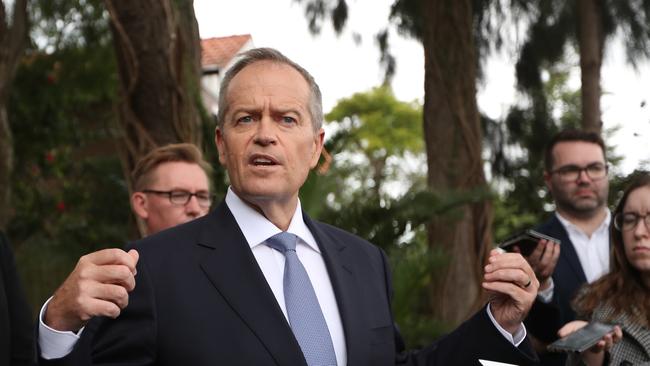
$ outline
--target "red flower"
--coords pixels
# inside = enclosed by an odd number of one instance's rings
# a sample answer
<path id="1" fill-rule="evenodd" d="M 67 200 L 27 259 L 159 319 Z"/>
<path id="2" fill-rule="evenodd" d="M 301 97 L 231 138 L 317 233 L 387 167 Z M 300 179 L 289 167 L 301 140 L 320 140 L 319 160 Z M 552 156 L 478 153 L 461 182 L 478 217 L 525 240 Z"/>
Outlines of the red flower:
<path id="1" fill-rule="evenodd" d="M 56 207 L 57 211 L 62 212 L 64 212 L 66 208 L 65 203 L 64 201 L 61 201 L 57 203 Z"/>
<path id="2" fill-rule="evenodd" d="M 50 151 L 49 151 L 45 154 L 45 158 L 47 162 L 52 163 L 54 162 L 55 158 L 54 154 Z"/>

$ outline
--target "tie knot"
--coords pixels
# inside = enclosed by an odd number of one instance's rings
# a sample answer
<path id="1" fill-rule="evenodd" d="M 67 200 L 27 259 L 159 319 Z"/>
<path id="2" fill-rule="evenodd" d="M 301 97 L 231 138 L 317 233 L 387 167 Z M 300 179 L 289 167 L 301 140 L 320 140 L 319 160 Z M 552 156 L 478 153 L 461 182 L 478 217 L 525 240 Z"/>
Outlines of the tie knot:
<path id="1" fill-rule="evenodd" d="M 295 252 L 297 240 L 297 236 L 293 234 L 286 232 L 282 232 L 273 236 L 266 240 L 266 244 L 270 247 L 279 251 L 284 254 L 285 252 L 290 250 Z"/>

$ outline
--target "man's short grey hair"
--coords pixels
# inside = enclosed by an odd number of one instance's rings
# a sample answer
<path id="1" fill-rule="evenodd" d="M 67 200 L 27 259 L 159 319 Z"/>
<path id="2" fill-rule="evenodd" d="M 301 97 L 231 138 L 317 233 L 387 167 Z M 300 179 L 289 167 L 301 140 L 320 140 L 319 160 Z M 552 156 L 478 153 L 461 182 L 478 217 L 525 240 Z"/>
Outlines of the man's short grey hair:
<path id="1" fill-rule="evenodd" d="M 240 54 L 241 58 L 227 71 L 221 83 L 219 94 L 217 119 L 219 128 L 223 129 L 225 120 L 225 116 L 228 111 L 227 92 L 230 83 L 235 76 L 246 67 L 258 62 L 267 61 L 288 65 L 300 73 L 310 86 L 309 110 L 314 130 L 317 131 L 321 128 L 323 120 L 322 103 L 322 95 L 319 87 L 312 75 L 302 67 L 275 49 L 269 48 L 255 48 Z"/>

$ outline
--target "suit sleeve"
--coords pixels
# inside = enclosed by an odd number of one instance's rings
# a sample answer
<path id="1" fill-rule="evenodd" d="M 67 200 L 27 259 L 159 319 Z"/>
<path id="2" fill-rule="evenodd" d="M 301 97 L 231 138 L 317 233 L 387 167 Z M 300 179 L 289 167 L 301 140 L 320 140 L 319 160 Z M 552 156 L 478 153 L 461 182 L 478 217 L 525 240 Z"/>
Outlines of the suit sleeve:
<path id="1" fill-rule="evenodd" d="M 527 338 L 517 347 L 504 338 L 492 323 L 484 307 L 470 319 L 462 324 L 452 332 L 426 347 L 418 350 L 406 350 L 397 326 L 394 326 L 396 353 L 395 365 L 432 366 L 455 365 L 477 365 L 479 359 L 484 359 L 514 364 L 531 365 L 539 362 L 530 342 Z M 392 299 L 392 289 L 390 272 L 386 256 L 382 250 L 382 257 L 387 291 Z"/>
<path id="2" fill-rule="evenodd" d="M 0 295 L 0 309 L 6 308 L 6 313 L 0 314 L 0 322 L 5 325 L 0 330 L 3 334 L 0 335 L 0 346 L 6 343 L 9 347 L 8 358 L 11 366 L 35 365 L 35 352 L 33 324 L 31 317 L 31 310 L 26 300 L 24 291 L 20 282 L 15 264 L 14 258 L 4 234 L 0 232 L 0 289 L 2 292 Z M 6 360 L 6 353 L 0 360 Z"/>
<path id="3" fill-rule="evenodd" d="M 562 326 L 562 317 L 560 308 L 557 303 L 557 293 L 550 303 L 545 303 L 536 298 L 532 308 L 524 322 L 530 334 L 531 334 L 540 340 L 545 343 L 551 343 L 558 339 L 557 332 Z"/>

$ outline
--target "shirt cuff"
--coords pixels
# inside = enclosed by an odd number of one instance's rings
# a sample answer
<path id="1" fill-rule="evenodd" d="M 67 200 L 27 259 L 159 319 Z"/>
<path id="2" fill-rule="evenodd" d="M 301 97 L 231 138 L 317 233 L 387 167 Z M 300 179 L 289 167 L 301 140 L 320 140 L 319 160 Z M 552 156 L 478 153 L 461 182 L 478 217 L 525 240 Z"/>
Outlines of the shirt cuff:
<path id="1" fill-rule="evenodd" d="M 40 357 L 47 360 L 61 358 L 66 356 L 71 353 L 81 334 L 84 328 L 83 328 L 76 333 L 71 331 L 58 331 L 46 325 L 43 320 L 44 315 L 48 305 L 52 298 L 51 296 L 45 303 L 41 309 L 39 315 L 39 324 L 38 343 L 40 351 Z"/>
<path id="2" fill-rule="evenodd" d="M 490 304 L 488 303 L 486 310 L 489 317 L 492 322 L 500 333 L 512 344 L 517 347 L 522 343 L 528 333 L 522 321 L 519 328 L 513 335 L 502 327 L 500 325 L 493 316 L 491 312 Z"/>
<path id="3" fill-rule="evenodd" d="M 549 278 L 550 283 L 548 288 L 547 289 L 538 291 L 537 298 L 542 302 L 547 304 L 551 302 L 553 298 L 554 287 L 554 283 L 552 277 Z"/>

